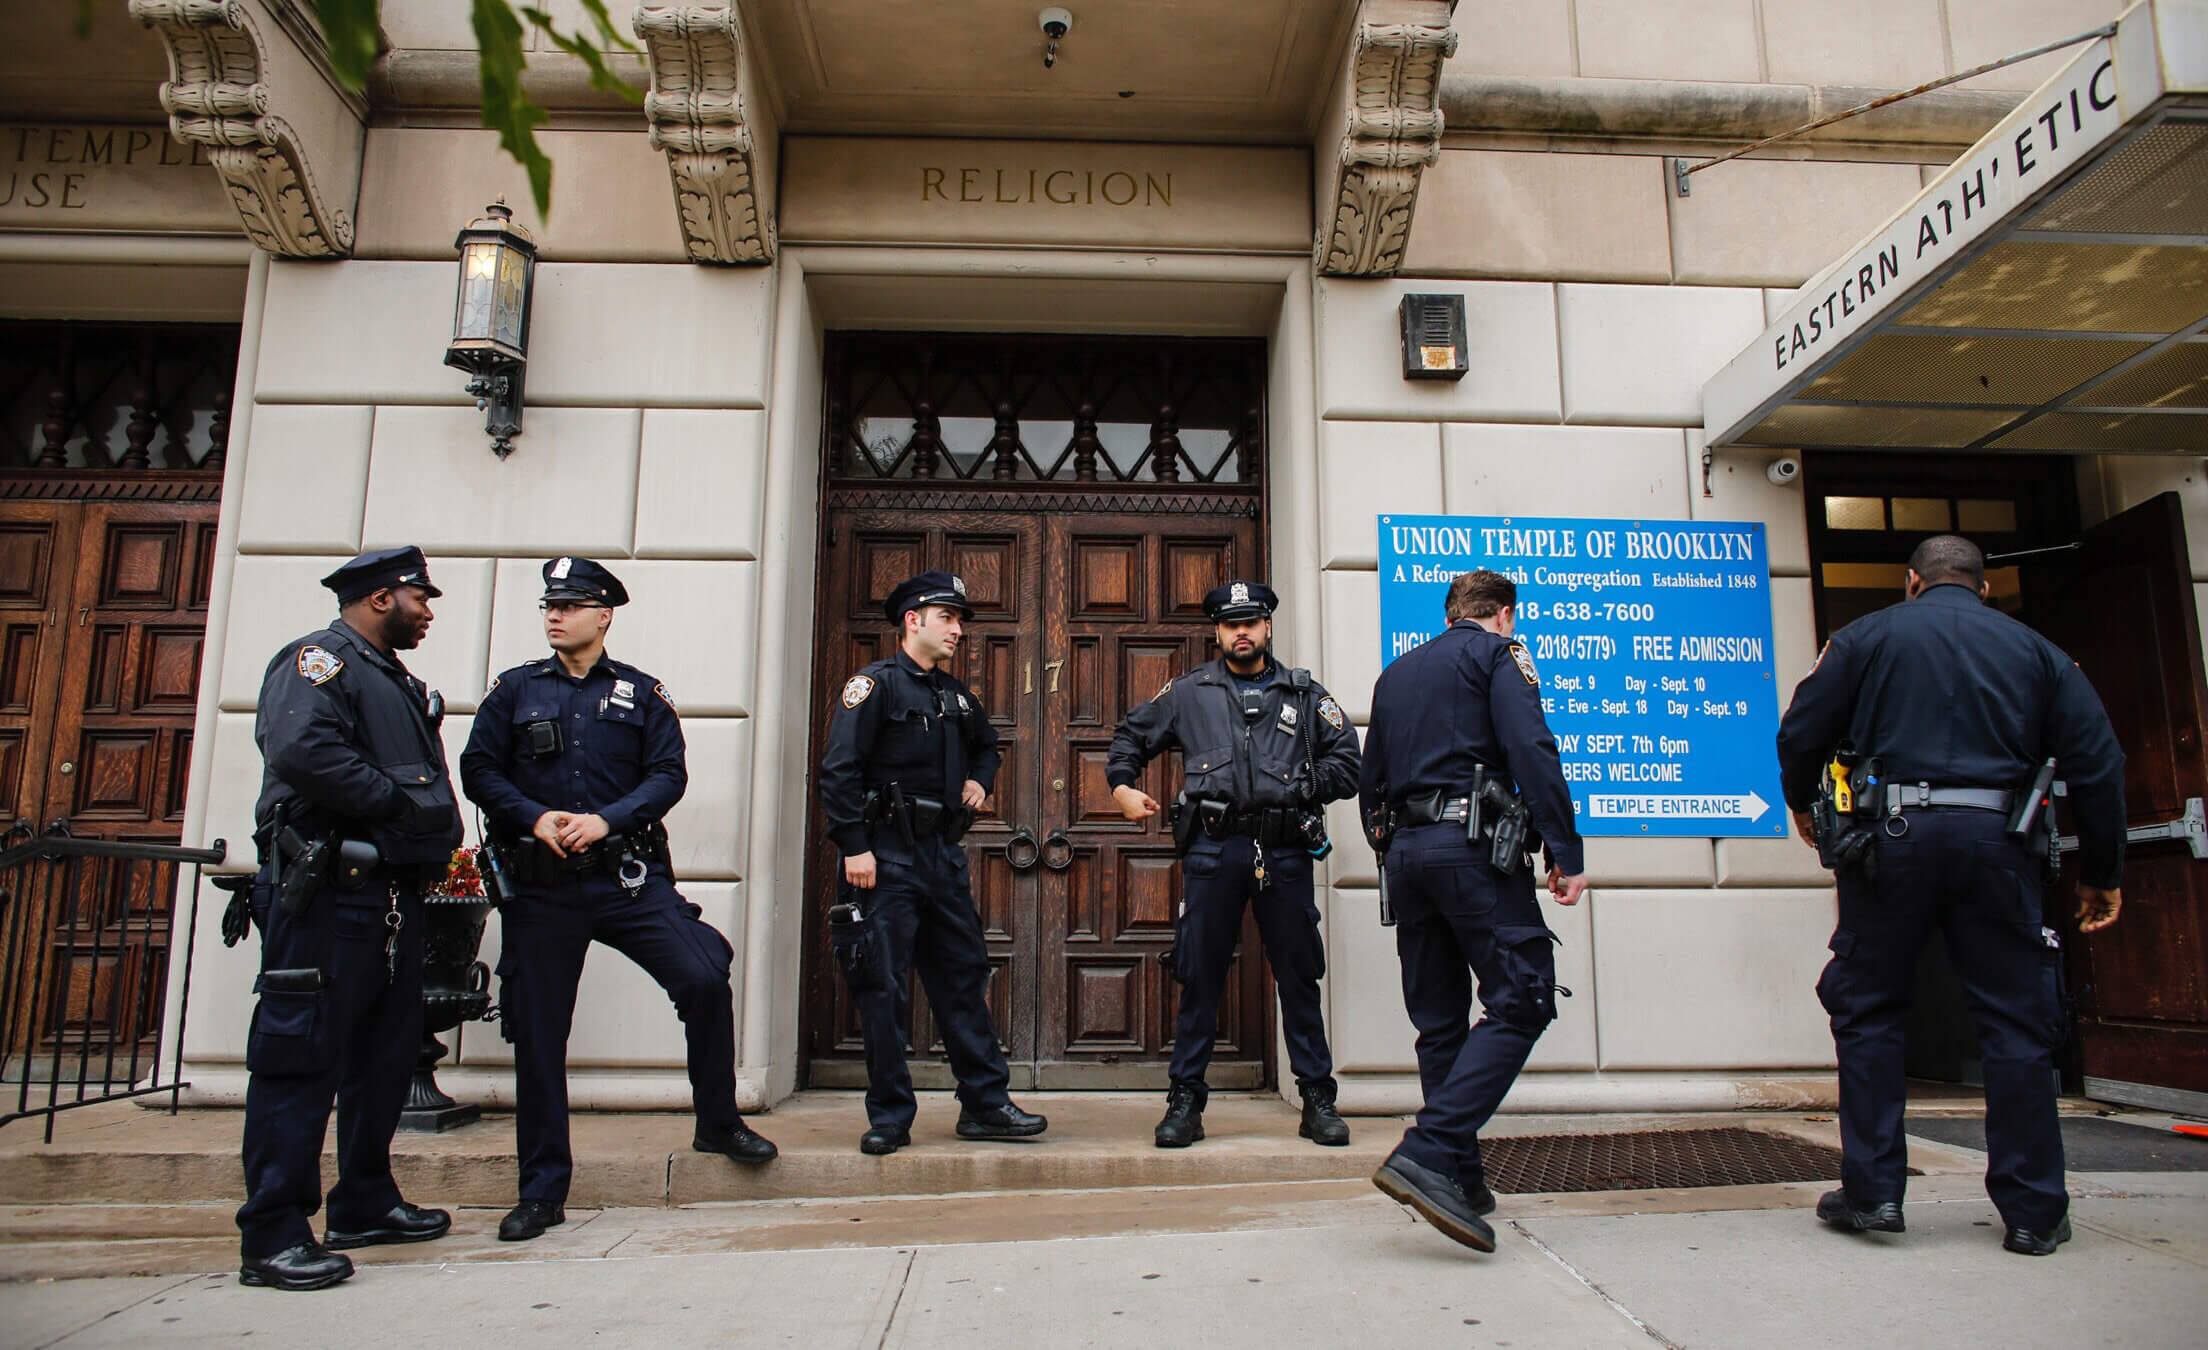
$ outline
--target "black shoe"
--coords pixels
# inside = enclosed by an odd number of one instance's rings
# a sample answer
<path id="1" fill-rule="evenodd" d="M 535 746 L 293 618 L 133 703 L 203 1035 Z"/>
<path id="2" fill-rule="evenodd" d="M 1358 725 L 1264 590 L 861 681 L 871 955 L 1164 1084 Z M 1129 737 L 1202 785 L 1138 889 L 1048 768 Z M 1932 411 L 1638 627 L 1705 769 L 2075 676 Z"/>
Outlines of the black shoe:
<path id="1" fill-rule="evenodd" d="M 421 1208 L 403 1201 L 365 1228 L 341 1230 L 332 1225 L 325 1234 L 324 1245 L 333 1252 L 373 1245 L 410 1243 L 434 1240 L 446 1235 L 451 1225 L 451 1217 L 446 1210 Z"/>
<path id="2" fill-rule="evenodd" d="M 2065 1216 L 2051 1231 L 2041 1233 L 2019 1226 L 2008 1226 L 2002 1246 L 2008 1251 L 2031 1256 L 2053 1255 L 2061 1243 L 2069 1241 L 2073 1235 L 2070 1222 Z"/>
<path id="3" fill-rule="evenodd" d="M 777 1146 L 751 1129 L 739 1116 L 732 1125 L 720 1127 L 697 1126 L 692 1145 L 694 1151 L 720 1154 L 737 1162 L 756 1165 L 774 1160 L 779 1155 Z"/>
<path id="4" fill-rule="evenodd" d="M 1493 1193 L 1484 1181 L 1484 1177 L 1468 1179 L 1459 1174 L 1459 1186 L 1475 1215 L 1485 1216 L 1495 1211 L 1498 1204 Z"/>
<path id="5" fill-rule="evenodd" d="M 973 1140 L 1026 1138 L 1040 1135 L 1046 1130 L 1048 1122 L 1044 1116 L 1026 1112 L 1009 1102 L 997 1106 L 978 1110 L 963 1108 L 955 1131 L 959 1138 Z"/>
<path id="6" fill-rule="evenodd" d="M 317 1290 L 340 1283 L 354 1274 L 354 1264 L 348 1258 L 310 1240 L 266 1258 L 242 1260 L 239 1272 L 239 1284 L 293 1291 Z"/>
<path id="7" fill-rule="evenodd" d="M 1185 1148 L 1205 1137 L 1202 1116 L 1203 1107 L 1198 1086 L 1188 1083 L 1174 1083 L 1169 1087 L 1167 1111 L 1155 1129 L 1155 1146 L 1161 1148 Z"/>
<path id="8" fill-rule="evenodd" d="M 1899 1202 L 1884 1202 L 1867 1209 L 1855 1209 L 1842 1190 L 1833 1190 L 1820 1197 L 1816 1207 L 1817 1217 L 1834 1228 L 1852 1232 L 1904 1232 L 1906 1228 Z"/>
<path id="9" fill-rule="evenodd" d="M 1391 1154 L 1373 1175 L 1374 1185 L 1390 1198 L 1408 1206 L 1445 1235 L 1462 1244 L 1482 1252 L 1493 1252 L 1496 1246 L 1494 1232 L 1475 1209 L 1455 1179 L 1432 1171 L 1404 1156 L 1399 1149 Z"/>
<path id="10" fill-rule="evenodd" d="M 1331 1083 L 1315 1082 L 1302 1086 L 1303 1109 L 1299 1132 L 1300 1136 L 1323 1146 L 1346 1146 L 1350 1141 L 1349 1128 L 1336 1109 L 1336 1089 Z"/>
<path id="11" fill-rule="evenodd" d="M 561 1206 L 548 1201 L 534 1200 L 522 1200 L 500 1222 L 497 1236 L 500 1241 L 510 1242 L 531 1240 L 544 1234 L 549 1228 L 563 1224 L 565 1219 L 564 1210 Z"/>
<path id="12" fill-rule="evenodd" d="M 871 1127 L 862 1135 L 859 1146 L 861 1153 L 873 1156 L 888 1155 L 910 1144 L 909 1129 L 892 1125 L 877 1125 Z"/>

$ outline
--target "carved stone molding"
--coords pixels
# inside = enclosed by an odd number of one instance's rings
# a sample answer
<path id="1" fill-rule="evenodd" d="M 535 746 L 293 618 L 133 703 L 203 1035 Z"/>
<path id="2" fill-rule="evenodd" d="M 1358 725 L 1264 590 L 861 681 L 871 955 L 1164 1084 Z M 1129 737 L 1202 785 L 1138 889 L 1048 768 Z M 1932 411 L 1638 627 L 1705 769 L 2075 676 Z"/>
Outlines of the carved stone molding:
<path id="1" fill-rule="evenodd" d="M 1360 20 L 1354 36 L 1347 82 L 1346 121 L 1338 152 L 1338 173 L 1332 203 L 1323 203 L 1314 257 L 1321 274 L 1341 276 L 1388 276 L 1400 270 L 1408 241 L 1422 170 L 1437 159 L 1444 124 L 1438 98 L 1443 61 L 1456 50 L 1458 40 L 1445 6 L 1434 3 L 1435 19 L 1422 23 L 1377 23 Z"/>
<path id="2" fill-rule="evenodd" d="M 685 247 L 692 262 L 724 264 L 762 264 L 772 262 L 776 245 L 774 221 L 760 199 L 761 168 L 741 91 L 743 48 L 735 6 L 640 6 L 633 21 L 634 32 L 646 46 L 652 86 L 645 102 L 651 145 L 667 155 Z"/>
<path id="3" fill-rule="evenodd" d="M 241 0 L 130 0 L 130 13 L 162 37 L 172 72 L 159 96 L 178 140 L 205 145 L 253 244 L 273 254 L 293 258 L 341 258 L 352 251 L 354 224 L 343 197 L 318 185 L 305 127 L 312 126 L 338 145 L 329 168 L 346 189 L 358 187 L 359 113 L 315 71 L 316 62 L 278 20 L 275 33 L 265 29 L 270 16 Z"/>

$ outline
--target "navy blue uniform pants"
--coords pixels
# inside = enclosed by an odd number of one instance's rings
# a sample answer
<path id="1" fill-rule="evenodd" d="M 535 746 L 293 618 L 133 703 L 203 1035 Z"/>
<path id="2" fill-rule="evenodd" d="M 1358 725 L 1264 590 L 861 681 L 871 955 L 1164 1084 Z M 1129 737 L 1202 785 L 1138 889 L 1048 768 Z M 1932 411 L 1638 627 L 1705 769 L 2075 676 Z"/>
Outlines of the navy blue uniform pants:
<path id="1" fill-rule="evenodd" d="M 403 1199 L 390 1171 L 390 1148 L 423 1039 L 423 920 L 419 886 L 411 880 L 396 885 L 400 926 L 395 971 L 387 967 L 385 948 L 394 889 L 386 878 L 358 891 L 324 891 L 296 918 L 273 907 L 274 865 L 257 877 L 250 899 L 262 938 L 262 971 L 321 970 L 321 989 L 262 991 L 255 1008 L 247 1046 L 248 1087 L 241 1149 L 248 1198 L 236 1213 L 245 1258 L 265 1258 L 315 1238 L 310 1220 L 322 1203 L 320 1159 L 334 1100 L 338 1124 L 336 1184 L 327 1192 L 328 1223 L 340 1229 L 369 1226 Z"/>
<path id="2" fill-rule="evenodd" d="M 1309 854 L 1286 845 L 1263 851 L 1269 884 L 1260 889 L 1254 875 L 1258 846 L 1246 836 L 1229 836 L 1221 840 L 1199 839 L 1182 861 L 1185 900 L 1176 925 L 1175 973 L 1180 989 L 1170 1077 L 1173 1083 L 1196 1086 L 1200 1105 L 1206 1099 L 1205 1074 L 1215 1046 L 1218 1011 L 1242 928 L 1245 903 L 1253 907 L 1279 998 L 1290 1066 L 1299 1086 L 1335 1087 L 1320 1001 L 1325 962 Z"/>
<path id="3" fill-rule="evenodd" d="M 1977 1022 L 1985 1089 L 1988 1153 L 1987 1190 L 2006 1223 L 2046 1232 L 2068 1213 L 2053 1054 L 2067 1033 L 2060 1006 L 2060 946 L 2043 930 L 2041 857 L 2007 836 L 2002 814 L 1968 809 L 1932 809 L 1906 813 L 1903 837 L 1877 836 L 1877 880 L 1840 879 L 1838 924 L 1817 992 L 1831 1019 L 1839 1071 L 1844 1190 L 1858 1208 L 1903 1200 L 1906 1173 L 1904 1035 L 1919 952 L 1933 927 L 1939 927 Z"/>
<path id="4" fill-rule="evenodd" d="M 685 1028 L 688 1069 L 697 1121 L 703 1129 L 723 1128 L 739 1119 L 735 1101 L 735 1044 L 730 972 L 734 952 L 726 939 L 678 891 L 666 866 L 654 863 L 634 893 L 604 874 L 579 874 L 552 885 L 522 887 L 502 912 L 502 949 L 498 968 L 503 1027 L 515 1046 L 519 1199 L 565 1204 L 572 1175 L 566 1059 L 578 988 L 590 944 L 601 941 L 635 962 L 665 990 Z"/>
<path id="5" fill-rule="evenodd" d="M 869 1080 L 866 1103 L 870 1125 L 909 1129 L 918 1109 L 907 1062 L 906 1026 L 910 1009 L 910 976 L 916 969 L 957 1083 L 957 1097 L 968 1110 L 981 1111 L 1008 1103 L 1009 1070 L 985 997 L 991 969 L 963 848 L 931 840 L 916 847 L 912 859 L 893 858 L 877 852 L 877 885 L 870 891 L 844 890 L 869 916 L 888 952 L 889 987 L 864 992 L 858 999 Z"/>
<path id="6" fill-rule="evenodd" d="M 1415 1028 L 1423 1104 L 1399 1148 L 1407 1157 L 1427 1168 L 1471 1182 L 1485 1179 L 1477 1132 L 1490 1120 L 1555 1014 L 1555 937 L 1541 915 L 1530 869 L 1504 875 L 1488 863 L 1488 847 L 1467 845 L 1460 825 L 1439 824 L 1406 829 L 1397 836 L 1386 859 L 1387 886 L 1397 919 L 1396 938 L 1406 1011 Z M 1470 1022 L 1475 978 L 1482 1017 Z"/>

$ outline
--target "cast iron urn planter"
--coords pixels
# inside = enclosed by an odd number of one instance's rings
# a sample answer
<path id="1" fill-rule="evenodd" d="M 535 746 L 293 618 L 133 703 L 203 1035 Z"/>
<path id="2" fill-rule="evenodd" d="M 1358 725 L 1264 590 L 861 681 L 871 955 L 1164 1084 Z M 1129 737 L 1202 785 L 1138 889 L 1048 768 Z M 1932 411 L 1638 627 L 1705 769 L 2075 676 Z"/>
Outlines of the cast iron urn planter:
<path id="1" fill-rule="evenodd" d="M 424 1038 L 399 1128 L 416 1132 L 440 1132 L 473 1123 L 482 1116 L 479 1105 L 460 1103 L 437 1087 L 433 1070 L 448 1049 L 436 1036 L 490 1015 L 489 969 L 477 958 L 487 919 L 496 904 L 486 895 L 472 849 L 457 850 L 443 882 L 425 896 Z"/>

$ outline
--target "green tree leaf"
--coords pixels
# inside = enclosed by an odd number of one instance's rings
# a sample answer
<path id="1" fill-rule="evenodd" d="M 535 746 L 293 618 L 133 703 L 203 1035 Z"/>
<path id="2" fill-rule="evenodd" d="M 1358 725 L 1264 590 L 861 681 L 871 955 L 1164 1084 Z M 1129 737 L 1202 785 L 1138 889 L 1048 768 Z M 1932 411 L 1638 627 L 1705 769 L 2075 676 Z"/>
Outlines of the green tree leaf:
<path id="1" fill-rule="evenodd" d="M 602 54 L 583 33 L 567 34 L 557 28 L 553 19 L 545 10 L 524 6 L 519 13 L 562 50 L 582 61 L 588 70 L 591 85 L 600 90 L 619 94 L 631 102 L 642 103 L 643 93 L 619 78 L 605 62 Z M 600 37 L 632 52 L 640 50 L 634 44 L 614 31 L 601 0 L 581 0 L 596 22 Z"/>
<path id="2" fill-rule="evenodd" d="M 369 73 L 381 51 L 380 0 L 316 0 L 316 12 L 323 30 L 332 71 L 341 83 L 356 92 L 365 88 Z"/>
<path id="3" fill-rule="evenodd" d="M 506 0 L 472 0 L 471 19 L 478 44 L 484 125 L 499 132 L 502 148 L 526 169 L 539 216 L 550 215 L 552 165 L 533 135 L 534 128 L 548 120 L 547 112 L 524 95 L 521 79 L 526 62 L 522 46 L 523 26 Z"/>

